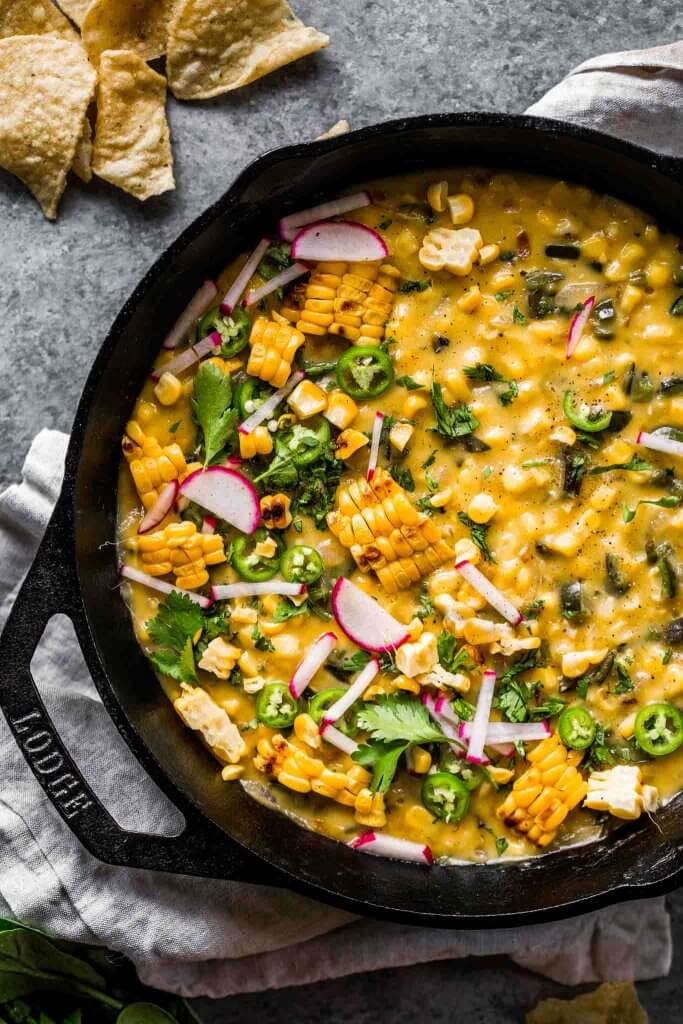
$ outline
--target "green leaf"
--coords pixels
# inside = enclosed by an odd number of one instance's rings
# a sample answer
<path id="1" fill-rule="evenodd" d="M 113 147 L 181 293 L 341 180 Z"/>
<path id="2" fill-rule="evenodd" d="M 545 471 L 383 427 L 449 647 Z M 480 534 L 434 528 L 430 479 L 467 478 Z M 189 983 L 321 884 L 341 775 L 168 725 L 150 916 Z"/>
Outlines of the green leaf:
<path id="1" fill-rule="evenodd" d="M 130 1005 L 121 1011 L 117 1018 L 116 1024 L 177 1024 L 176 1018 L 172 1016 L 164 1010 L 153 1004 L 140 1002 Z"/>
<path id="2" fill-rule="evenodd" d="M 82 1024 L 82 1012 L 80 1009 L 76 1009 L 69 1014 L 63 1020 L 62 1024 Z"/>
<path id="3" fill-rule="evenodd" d="M 428 279 L 423 279 L 421 280 L 407 280 L 402 283 L 399 288 L 399 293 L 423 292 L 431 286 L 431 281 Z"/>
<path id="4" fill-rule="evenodd" d="M 415 481 L 409 468 L 401 466 L 399 462 L 390 462 L 388 468 L 393 479 L 406 491 L 413 494 L 415 490 Z"/>
<path id="5" fill-rule="evenodd" d="M 472 540 L 481 552 L 485 560 L 494 564 L 496 560 L 488 544 L 487 534 L 491 524 L 478 524 L 473 520 L 464 512 L 461 511 L 457 514 L 460 521 L 470 532 Z"/>
<path id="6" fill-rule="evenodd" d="M 617 470 L 632 471 L 638 472 L 653 469 L 652 464 L 643 459 L 635 455 L 627 462 L 610 464 L 594 467 L 588 471 L 588 475 L 598 475 Z"/>
<path id="7" fill-rule="evenodd" d="M 440 742 L 445 740 L 445 736 L 432 720 L 426 708 L 418 701 L 395 696 L 380 697 L 375 704 L 369 704 L 357 713 L 357 721 L 360 728 L 370 733 L 373 739 L 390 742 L 398 740 L 417 743 Z"/>
<path id="8" fill-rule="evenodd" d="M 528 317 L 516 306 L 514 306 L 513 311 L 513 321 L 518 324 L 525 325 L 529 323 Z"/>
<path id="9" fill-rule="evenodd" d="M 444 400 L 441 385 L 433 379 L 431 390 L 431 397 L 436 419 L 435 431 L 447 439 L 456 440 L 473 432 L 479 425 L 479 421 L 472 413 L 467 405 L 462 402 L 449 407 Z"/>
<path id="10" fill-rule="evenodd" d="M 679 506 L 682 500 L 679 496 L 673 495 L 668 495 L 656 500 L 642 499 L 638 501 L 635 507 L 631 508 L 624 504 L 623 507 L 623 521 L 628 524 L 635 519 L 637 512 L 641 505 L 651 505 L 663 508 L 674 508 Z"/>
<path id="11" fill-rule="evenodd" d="M 0 932 L 0 1004 L 37 990 L 50 990 L 74 992 L 118 1008 L 122 1005 L 107 995 L 105 979 L 85 961 L 62 951 L 46 937 L 37 932 L 20 928 Z"/>
<path id="12" fill-rule="evenodd" d="M 372 769 L 373 775 L 371 786 L 372 792 L 388 792 L 395 776 L 400 758 L 409 745 L 407 741 L 399 740 L 390 743 L 384 742 L 362 745 L 351 755 L 353 760 L 364 767 Z"/>
<path id="13" fill-rule="evenodd" d="M 405 375 L 400 377 L 396 378 L 395 383 L 399 386 L 403 387 L 410 391 L 419 389 L 421 385 L 408 375 Z"/>
<path id="14" fill-rule="evenodd" d="M 238 412 L 231 408 L 232 396 L 232 388 L 229 375 L 225 374 L 216 365 L 206 362 L 200 366 L 194 381 L 194 391 L 193 408 L 198 422 L 203 432 L 205 453 L 204 465 L 208 466 L 211 461 L 226 445 L 237 426 Z"/>
<path id="15" fill-rule="evenodd" d="M 454 673 L 461 671 L 468 672 L 476 666 L 464 646 L 458 649 L 458 643 L 454 635 L 444 631 L 437 637 L 437 647 L 439 662 L 445 670 Z"/>
<path id="16" fill-rule="evenodd" d="M 287 599 L 283 598 L 279 602 L 272 617 L 274 622 L 283 622 L 295 617 L 308 614 L 310 610 L 307 601 L 297 606 Z"/>
<path id="17" fill-rule="evenodd" d="M 204 615 L 200 608 L 186 595 L 172 592 L 158 608 L 156 617 L 147 621 L 146 628 L 152 642 L 159 645 L 160 649 L 149 653 L 149 659 L 158 671 L 180 682 L 197 682 L 194 659 L 194 637 L 201 633 L 201 649 L 213 639 L 228 632 L 229 624 L 223 612 Z"/>

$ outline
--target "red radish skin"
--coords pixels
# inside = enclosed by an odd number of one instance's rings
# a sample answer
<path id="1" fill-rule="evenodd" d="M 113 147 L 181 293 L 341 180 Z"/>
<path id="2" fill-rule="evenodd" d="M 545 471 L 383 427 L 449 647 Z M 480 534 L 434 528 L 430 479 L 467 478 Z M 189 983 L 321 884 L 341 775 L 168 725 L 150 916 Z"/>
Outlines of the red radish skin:
<path id="1" fill-rule="evenodd" d="M 163 594 L 178 593 L 187 597 L 204 610 L 210 608 L 213 603 L 213 599 L 172 585 L 133 567 L 122 565 L 120 569 L 120 575 L 130 581 L 139 583 Z"/>
<path id="2" fill-rule="evenodd" d="M 381 652 L 394 650 L 408 640 L 409 635 L 405 627 L 390 615 L 381 605 L 346 578 L 341 576 L 335 584 L 331 597 L 332 612 L 341 629 L 356 645 L 368 651 Z"/>
<path id="3" fill-rule="evenodd" d="M 174 480 L 166 484 L 162 489 L 157 500 L 141 521 L 138 530 L 138 534 L 144 534 L 149 532 L 159 525 L 172 509 L 175 503 L 179 488 L 178 480 Z"/>
<path id="4" fill-rule="evenodd" d="M 249 535 L 257 529 L 260 522 L 260 501 L 254 486 L 245 476 L 233 469 L 223 466 L 214 466 L 207 469 L 200 469 L 188 475 L 180 486 L 180 494 L 190 499 L 211 514 L 235 527 L 243 533 Z"/>
<path id="5" fill-rule="evenodd" d="M 371 198 L 368 192 L 364 191 L 348 196 L 344 196 L 339 198 L 281 218 L 279 225 L 280 234 L 283 239 L 290 241 L 294 239 L 302 227 L 311 223 L 322 222 L 330 218 L 370 205 Z"/>
<path id="6" fill-rule="evenodd" d="M 305 656 L 299 663 L 293 673 L 289 683 L 289 692 L 295 700 L 299 699 L 331 653 L 339 640 L 334 632 L 328 631 L 317 638 L 309 648 Z"/>
<path id="7" fill-rule="evenodd" d="M 180 342 L 184 340 L 195 322 L 208 311 L 217 293 L 217 287 L 214 281 L 208 279 L 197 291 L 186 308 L 180 315 L 164 340 L 163 347 L 167 349 L 175 349 Z"/>
<path id="8" fill-rule="evenodd" d="M 636 442 L 637 444 L 652 450 L 679 457 L 683 457 L 683 443 L 674 439 L 658 434 L 641 431 L 638 435 Z"/>
<path id="9" fill-rule="evenodd" d="M 228 316 L 232 314 L 251 278 L 255 273 L 260 262 L 271 242 L 271 238 L 263 238 L 249 257 L 243 267 L 226 293 L 221 304 L 221 312 Z"/>
<path id="10" fill-rule="evenodd" d="M 388 254 L 386 244 L 378 233 L 364 225 L 350 222 L 336 221 L 332 222 L 320 222 L 306 226 L 298 233 L 292 243 L 292 256 L 294 260 L 368 262 L 386 258 Z"/>
<path id="11" fill-rule="evenodd" d="M 402 839 L 380 832 L 367 832 L 353 839 L 348 845 L 353 849 L 376 856 L 425 864 L 431 866 L 434 862 L 434 857 L 429 846 Z"/>
<path id="12" fill-rule="evenodd" d="M 358 749 L 358 744 L 351 738 L 339 731 L 333 724 L 323 724 L 320 729 L 320 734 L 325 740 L 338 749 L 350 756 Z"/>
<path id="13" fill-rule="evenodd" d="M 217 525 L 217 520 L 212 516 L 205 516 L 202 524 L 201 533 L 210 535 L 215 534 Z"/>

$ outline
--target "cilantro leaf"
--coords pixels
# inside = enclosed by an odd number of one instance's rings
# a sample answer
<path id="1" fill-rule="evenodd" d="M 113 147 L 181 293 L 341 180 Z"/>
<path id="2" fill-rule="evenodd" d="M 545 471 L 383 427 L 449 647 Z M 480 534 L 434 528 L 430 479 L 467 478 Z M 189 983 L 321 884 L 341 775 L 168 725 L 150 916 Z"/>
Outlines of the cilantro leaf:
<path id="1" fill-rule="evenodd" d="M 623 506 L 623 520 L 626 524 L 632 522 L 635 518 L 638 510 L 641 505 L 651 505 L 666 508 L 675 508 L 680 504 L 682 499 L 676 495 L 668 495 L 656 500 L 642 499 L 638 501 L 635 507 L 631 508 L 625 504 Z"/>
<path id="2" fill-rule="evenodd" d="M 475 667 L 475 663 L 471 658 L 467 650 L 464 646 L 456 650 L 458 641 L 453 635 L 444 631 L 437 637 L 437 649 L 439 661 L 443 668 L 447 671 L 454 673 L 460 671 L 470 671 Z"/>
<path id="3" fill-rule="evenodd" d="M 236 430 L 238 415 L 237 411 L 231 408 L 232 388 L 229 376 L 211 363 L 205 362 L 200 367 L 194 381 L 194 391 L 193 408 L 198 422 L 203 432 L 205 453 L 204 465 L 208 466 L 211 461 L 226 445 Z"/>
<path id="4" fill-rule="evenodd" d="M 409 468 L 401 466 L 398 462 L 390 462 L 388 468 L 393 479 L 407 492 L 412 493 L 415 491 L 415 481 Z"/>
<path id="5" fill-rule="evenodd" d="M 255 648 L 260 651 L 267 652 L 273 652 L 275 648 L 271 640 L 261 632 L 258 622 L 254 627 L 251 633 L 251 638 L 254 643 Z"/>
<path id="6" fill-rule="evenodd" d="M 346 676 L 354 674 L 364 668 L 370 659 L 370 655 L 366 652 L 361 650 L 357 650 L 352 654 L 342 651 L 333 651 L 326 663 L 326 667 L 331 673 L 339 678 L 345 679 Z"/>
<path id="7" fill-rule="evenodd" d="M 528 317 L 515 305 L 513 308 L 513 321 L 518 324 L 523 325 L 527 325 L 529 321 Z"/>
<path id="8" fill-rule="evenodd" d="M 422 292 L 431 287 L 431 281 L 428 279 L 423 279 L 421 280 L 407 280 L 402 283 L 399 288 L 400 293 Z"/>
<path id="9" fill-rule="evenodd" d="M 150 652 L 149 657 L 156 669 L 180 682 L 195 682 L 197 678 L 195 666 L 194 643 L 197 635 L 202 636 L 196 647 L 200 653 L 211 640 L 228 632 L 229 624 L 223 612 L 207 615 L 186 595 L 172 592 L 158 608 L 156 617 L 147 621 L 146 627 L 151 641 L 159 646 L 159 650 Z"/>
<path id="10" fill-rule="evenodd" d="M 468 406 L 464 403 L 458 403 L 449 407 L 444 400 L 441 385 L 434 379 L 431 388 L 431 397 L 436 419 L 435 431 L 449 440 L 457 440 L 470 434 L 479 427 L 479 421 L 472 413 Z"/>
<path id="11" fill-rule="evenodd" d="M 473 520 L 464 512 L 461 511 L 457 513 L 459 521 L 469 530 L 473 542 L 478 547 L 486 561 L 494 563 L 496 560 L 488 544 L 487 535 L 491 524 L 478 524 Z"/>
<path id="12" fill-rule="evenodd" d="M 463 371 L 470 381 L 484 383 L 490 383 L 494 382 L 508 384 L 507 390 L 498 393 L 498 398 L 502 405 L 506 406 L 512 403 L 519 393 L 519 388 L 517 382 L 507 378 L 497 370 L 492 364 L 481 363 L 477 363 L 472 366 L 466 366 Z"/>
<path id="13" fill-rule="evenodd" d="M 357 714 L 357 721 L 360 728 L 370 733 L 373 739 L 389 742 L 399 740 L 418 743 L 440 742 L 445 740 L 445 736 L 432 720 L 427 710 L 420 702 L 394 695 L 379 698 L 375 704 L 368 704 Z"/>
<path id="14" fill-rule="evenodd" d="M 380 742 L 361 745 L 351 756 L 354 761 L 364 767 L 372 769 L 373 775 L 371 786 L 371 791 L 384 793 L 388 791 L 392 783 L 397 770 L 400 758 L 409 746 L 408 742 L 401 740 L 390 742 Z"/>
<path id="15" fill-rule="evenodd" d="M 422 386 L 409 375 L 404 375 L 395 379 L 395 383 L 399 386 L 403 387 L 410 391 L 419 389 Z"/>
<path id="16" fill-rule="evenodd" d="M 306 614 L 310 611 L 307 601 L 297 606 L 287 599 L 283 597 L 279 602 L 273 614 L 273 622 L 282 622 L 287 621 L 292 618 Z"/>
<path id="17" fill-rule="evenodd" d="M 638 472 L 653 469 L 650 463 L 636 455 L 635 455 L 627 462 L 610 464 L 594 467 L 588 471 L 588 475 L 598 475 L 617 470 L 630 471 Z"/>

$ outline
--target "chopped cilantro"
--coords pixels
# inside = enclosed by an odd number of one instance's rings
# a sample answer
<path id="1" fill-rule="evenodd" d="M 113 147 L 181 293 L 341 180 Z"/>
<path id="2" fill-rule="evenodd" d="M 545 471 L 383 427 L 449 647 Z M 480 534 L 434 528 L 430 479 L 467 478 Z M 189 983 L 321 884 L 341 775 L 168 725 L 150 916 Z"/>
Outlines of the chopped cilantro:
<path id="1" fill-rule="evenodd" d="M 351 755 L 353 760 L 364 767 L 372 769 L 373 775 L 370 788 L 373 793 L 377 792 L 384 793 L 388 791 L 396 773 L 401 755 L 407 750 L 410 742 L 400 739 L 389 742 L 382 741 L 360 745 Z"/>
<path id="2" fill-rule="evenodd" d="M 419 619 L 424 620 L 434 615 L 435 613 L 435 607 L 429 595 L 427 586 L 424 582 L 420 588 L 420 599 L 418 608 L 416 614 Z"/>
<path id="3" fill-rule="evenodd" d="M 370 733 L 373 739 L 388 742 L 399 740 L 418 743 L 442 742 L 446 739 L 443 733 L 434 722 L 425 706 L 418 700 L 410 699 L 400 696 L 393 695 L 384 697 L 379 697 L 375 703 L 366 703 L 357 714 L 357 721 L 360 728 Z"/>
<path id="4" fill-rule="evenodd" d="M 513 308 L 513 321 L 518 324 L 525 325 L 529 323 L 528 317 L 515 305 Z"/>
<path id="5" fill-rule="evenodd" d="M 270 639 L 263 634 L 262 633 L 257 622 L 251 633 L 251 638 L 257 650 L 265 652 L 273 652 L 275 649 Z"/>
<path id="6" fill-rule="evenodd" d="M 410 391 L 419 389 L 422 386 L 409 375 L 404 375 L 395 379 L 395 383 L 399 386 L 403 387 Z"/>
<path id="7" fill-rule="evenodd" d="M 393 479 L 407 492 L 412 493 L 415 491 L 415 484 L 410 468 L 401 466 L 399 462 L 390 462 L 388 468 Z"/>
<path id="8" fill-rule="evenodd" d="M 674 495 L 668 495 L 656 500 L 642 499 L 638 501 L 635 507 L 631 508 L 624 504 L 622 513 L 624 523 L 630 523 L 635 519 L 638 509 L 642 505 L 651 505 L 666 508 L 674 508 L 680 505 L 682 499 L 678 496 Z"/>
<path id="9" fill-rule="evenodd" d="M 446 671 L 453 673 L 472 671 L 476 666 L 465 646 L 458 647 L 458 642 L 453 635 L 444 631 L 438 635 L 437 647 L 439 662 Z"/>
<path id="10" fill-rule="evenodd" d="M 198 646 L 201 651 L 213 639 L 229 631 L 229 623 L 223 611 L 207 615 L 187 596 L 174 591 L 158 606 L 156 617 L 146 622 L 146 628 L 151 641 L 160 648 L 149 653 L 149 658 L 158 671 L 180 682 L 193 682 L 197 679 L 194 661 L 194 639 L 199 636 Z"/>
<path id="11" fill-rule="evenodd" d="M 431 281 L 428 279 L 423 279 L 421 280 L 405 280 L 399 287 L 399 292 L 401 293 L 422 292 L 431 287 Z"/>
<path id="12" fill-rule="evenodd" d="M 514 289 L 505 289 L 495 293 L 495 297 L 496 301 L 501 302 L 507 301 L 514 293 Z"/>
<path id="13" fill-rule="evenodd" d="M 182 422 L 182 420 L 178 420 L 169 426 L 169 433 L 175 434 Z"/>
<path id="14" fill-rule="evenodd" d="M 497 370 L 492 364 L 478 363 L 473 366 L 468 366 L 464 367 L 464 374 L 472 381 L 485 383 L 492 382 L 506 383 L 508 386 L 506 390 L 498 393 L 499 402 L 506 406 L 512 403 L 519 393 L 518 383 L 507 378 Z"/>
<path id="15" fill-rule="evenodd" d="M 488 544 L 487 538 L 487 534 L 491 524 L 479 524 L 474 522 L 465 512 L 461 511 L 457 514 L 460 521 L 470 532 L 472 540 L 481 552 L 485 560 L 494 563 L 496 560 Z"/>
<path id="16" fill-rule="evenodd" d="M 192 404 L 195 416 L 202 430 L 204 442 L 204 465 L 208 466 L 214 457 L 235 439 L 238 416 L 237 410 L 231 408 L 232 392 L 230 377 L 211 363 L 205 362 L 200 367 L 194 380 L 194 396 Z"/>
<path id="17" fill-rule="evenodd" d="M 472 433 L 479 425 L 479 421 L 472 413 L 468 406 L 464 403 L 458 403 L 449 407 L 444 400 L 441 385 L 433 379 L 431 390 L 431 397 L 436 419 L 436 427 L 433 429 L 443 437 L 450 440 L 458 440 Z"/>
<path id="18" fill-rule="evenodd" d="M 628 462 L 609 464 L 594 467 L 588 471 L 588 475 L 598 475 L 617 470 L 638 472 L 649 470 L 653 468 L 650 463 L 634 454 Z"/>

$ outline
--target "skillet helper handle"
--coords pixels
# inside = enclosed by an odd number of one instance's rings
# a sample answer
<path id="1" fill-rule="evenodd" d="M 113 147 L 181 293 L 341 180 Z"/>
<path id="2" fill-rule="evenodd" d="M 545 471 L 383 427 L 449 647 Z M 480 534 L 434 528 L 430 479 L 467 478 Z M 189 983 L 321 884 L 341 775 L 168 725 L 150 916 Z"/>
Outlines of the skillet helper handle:
<path id="1" fill-rule="evenodd" d="M 277 883 L 275 873 L 232 841 L 219 828 L 191 809 L 183 808 L 186 826 L 180 835 L 170 837 L 131 832 L 121 829 L 85 780 L 57 732 L 31 674 L 31 661 L 49 620 L 57 613 L 66 614 L 72 621 L 79 639 L 88 629 L 79 593 L 72 548 L 72 528 L 68 500 L 63 494 L 56 507 L 34 561 L 21 588 L 0 638 L 0 706 L 20 749 L 48 798 L 84 847 L 99 860 L 115 865 L 252 882 Z"/>

